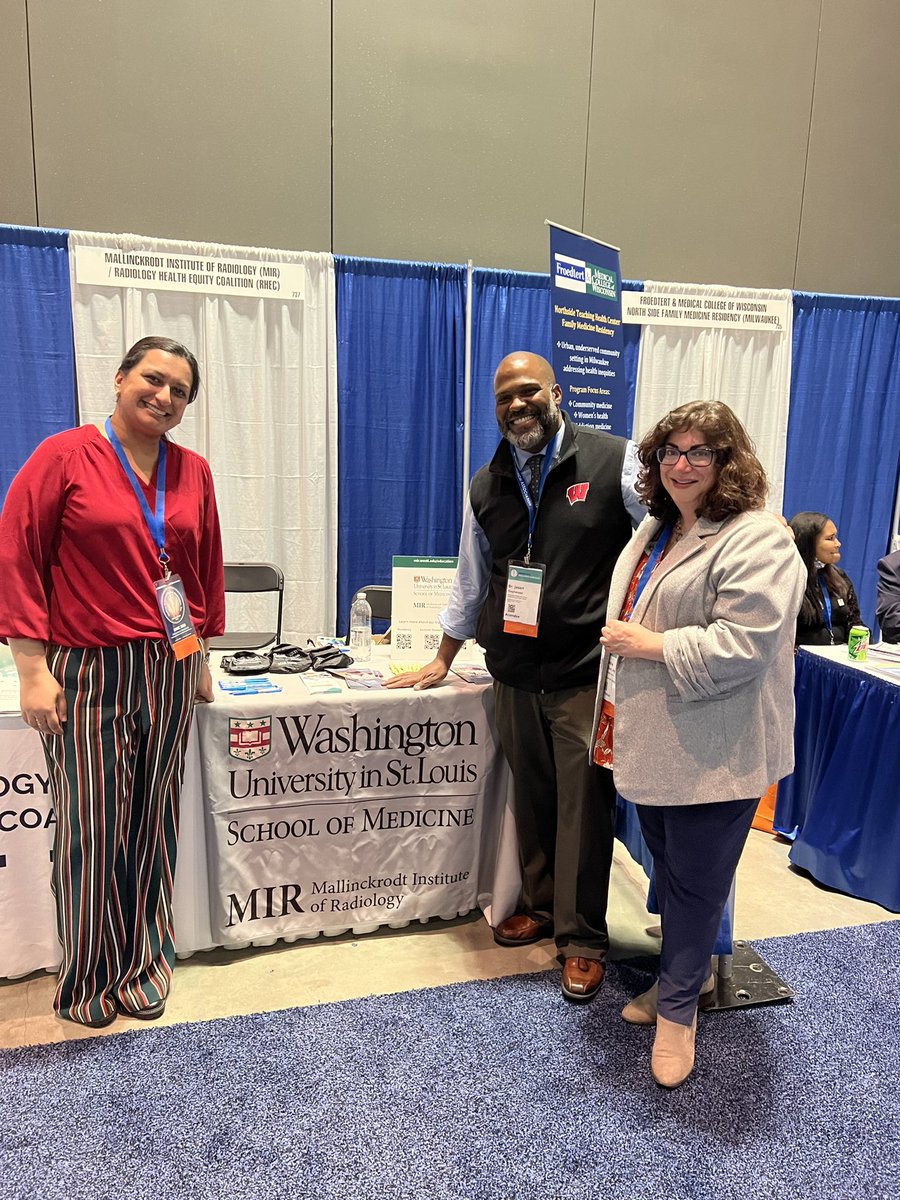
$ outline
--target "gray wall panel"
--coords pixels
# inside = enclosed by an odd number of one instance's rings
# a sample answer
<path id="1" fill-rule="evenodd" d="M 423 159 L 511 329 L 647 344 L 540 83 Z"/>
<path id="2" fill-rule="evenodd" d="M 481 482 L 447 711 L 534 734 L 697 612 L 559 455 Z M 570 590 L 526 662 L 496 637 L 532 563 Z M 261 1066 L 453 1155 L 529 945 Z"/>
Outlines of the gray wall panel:
<path id="1" fill-rule="evenodd" d="M 34 181 L 25 7 L 25 0 L 0 0 L 0 44 L 3 48 L 0 76 L 0 178 L 0 223 L 35 225 L 38 221 Z"/>
<path id="2" fill-rule="evenodd" d="M 593 0 L 571 0 L 563 6 L 539 0 L 359 0 L 349 3 L 335 3 L 334 154 L 334 251 L 403 259 L 462 261 L 471 256 L 478 265 L 547 270 L 546 216 L 569 225 L 580 225 Z"/>
<path id="3" fill-rule="evenodd" d="M 548 267 L 545 216 L 621 245 L 625 276 L 897 295 L 900 290 L 900 143 L 895 115 L 900 107 L 900 2 L 891 0 L 639 0 L 493 0 L 161 0 L 151 9 L 134 0 L 0 0 L 1 73 L 0 220 L 407 259 L 419 258 L 544 271 Z"/>
<path id="4" fill-rule="evenodd" d="M 42 222 L 92 230 L 134 231 L 159 236 L 303 249 L 326 249 L 330 241 L 330 7 L 328 0 L 305 0 L 301 3 L 247 3 L 242 0 L 159 0 L 150 8 L 141 0 L 46 1 L 31 8 L 34 119 L 40 213 Z"/>
<path id="5" fill-rule="evenodd" d="M 897 53 L 900 46 L 900 6 L 896 0 L 828 0 L 824 3 L 796 286 L 805 290 L 897 296 L 900 292 L 900 72 Z"/>
<path id="6" fill-rule="evenodd" d="M 613 0 L 599 0 L 595 39 L 586 197 L 586 230 L 621 246 L 625 277 L 790 287 L 794 269 L 814 68 L 819 0 L 754 0 L 646 0 L 629 6 Z"/>

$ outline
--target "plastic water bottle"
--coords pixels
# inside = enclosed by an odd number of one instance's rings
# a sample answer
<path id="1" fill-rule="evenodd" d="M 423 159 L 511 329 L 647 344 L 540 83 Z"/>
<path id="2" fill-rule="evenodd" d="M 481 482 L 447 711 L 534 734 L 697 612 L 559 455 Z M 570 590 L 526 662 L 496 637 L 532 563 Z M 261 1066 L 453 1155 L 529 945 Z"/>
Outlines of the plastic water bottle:
<path id="1" fill-rule="evenodd" d="M 350 619 L 350 627 L 349 650 L 354 659 L 367 660 L 371 658 L 372 640 L 372 618 L 371 607 L 366 598 L 364 592 L 358 592 L 355 597 L 351 606 Z"/>

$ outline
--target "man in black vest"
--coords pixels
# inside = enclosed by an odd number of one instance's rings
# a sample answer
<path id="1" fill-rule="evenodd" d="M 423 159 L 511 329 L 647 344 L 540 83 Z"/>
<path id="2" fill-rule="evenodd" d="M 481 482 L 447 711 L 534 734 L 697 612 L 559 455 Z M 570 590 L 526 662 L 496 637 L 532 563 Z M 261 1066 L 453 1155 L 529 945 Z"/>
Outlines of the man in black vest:
<path id="1" fill-rule="evenodd" d="M 606 911 L 612 853 L 615 792 L 611 772 L 590 763 L 593 710 L 609 582 L 615 561 L 643 512 L 632 488 L 638 465 L 632 444 L 612 435 L 572 425 L 559 408 L 562 396 L 548 361 L 527 351 L 504 357 L 494 376 L 496 415 L 503 439 L 491 461 L 473 477 L 464 517 L 459 562 L 449 605 L 440 617 L 443 635 L 436 658 L 420 671 L 397 677 L 386 686 L 426 688 L 444 679 L 464 640 L 476 635 L 494 680 L 496 720 L 503 750 L 514 776 L 515 813 L 523 881 L 521 909 L 495 927 L 494 938 L 500 945 L 523 946 L 553 935 L 563 964 L 562 992 L 570 1001 L 590 1001 L 602 983 L 608 946 Z"/>

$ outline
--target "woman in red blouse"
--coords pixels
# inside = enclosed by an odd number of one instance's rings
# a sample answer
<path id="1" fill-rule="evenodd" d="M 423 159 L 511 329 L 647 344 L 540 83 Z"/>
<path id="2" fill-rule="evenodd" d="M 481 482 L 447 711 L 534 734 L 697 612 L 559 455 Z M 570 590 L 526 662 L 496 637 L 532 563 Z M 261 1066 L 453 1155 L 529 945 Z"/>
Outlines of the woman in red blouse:
<path id="1" fill-rule="evenodd" d="M 107 1026 L 119 1014 L 153 1020 L 164 1010 L 175 957 L 171 914 L 179 798 L 193 702 L 214 699 L 205 642 L 224 629 L 224 597 L 221 541 L 211 471 L 203 458 L 167 439 L 198 392 L 200 377 L 196 359 L 184 346 L 167 338 L 144 337 L 128 351 L 115 376 L 115 410 L 102 426 L 87 425 L 52 436 L 40 444 L 12 481 L 0 518 L 0 633 L 9 643 L 19 676 L 22 716 L 42 737 L 57 819 L 53 877 L 62 960 L 54 1007 L 61 1016 L 91 1027 Z"/>

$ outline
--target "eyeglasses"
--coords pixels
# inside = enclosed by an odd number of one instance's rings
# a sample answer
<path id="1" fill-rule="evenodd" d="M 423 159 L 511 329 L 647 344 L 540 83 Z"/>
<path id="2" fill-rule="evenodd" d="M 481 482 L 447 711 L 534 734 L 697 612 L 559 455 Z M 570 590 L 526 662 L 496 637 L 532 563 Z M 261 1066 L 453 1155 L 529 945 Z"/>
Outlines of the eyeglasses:
<path id="1" fill-rule="evenodd" d="M 686 450 L 679 450 L 671 445 L 665 445 L 656 450 L 656 458 L 662 465 L 674 466 L 684 456 L 689 464 L 696 467 L 705 467 L 711 465 L 715 459 L 716 451 L 708 446 L 696 446 Z"/>

